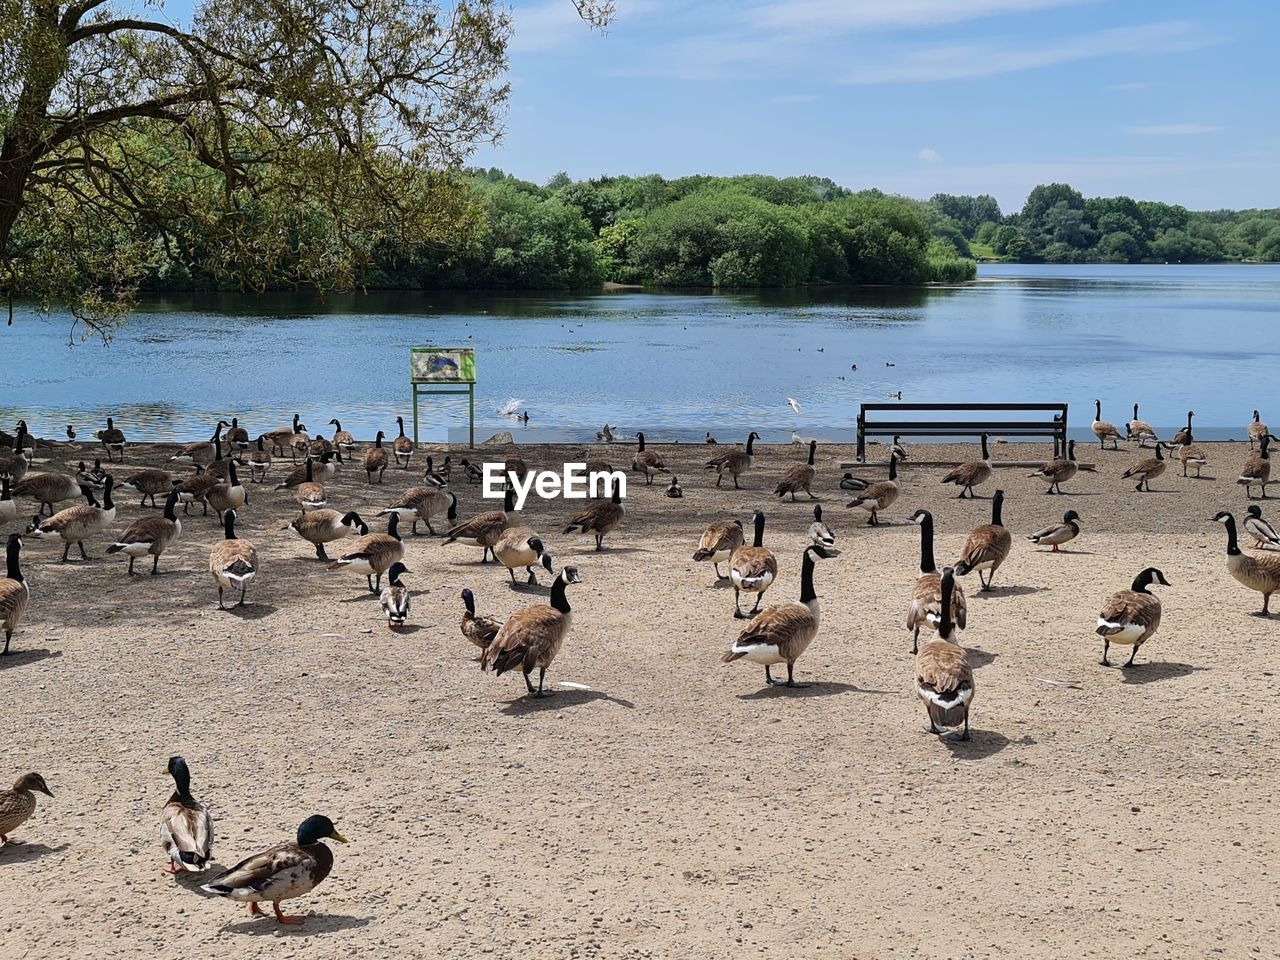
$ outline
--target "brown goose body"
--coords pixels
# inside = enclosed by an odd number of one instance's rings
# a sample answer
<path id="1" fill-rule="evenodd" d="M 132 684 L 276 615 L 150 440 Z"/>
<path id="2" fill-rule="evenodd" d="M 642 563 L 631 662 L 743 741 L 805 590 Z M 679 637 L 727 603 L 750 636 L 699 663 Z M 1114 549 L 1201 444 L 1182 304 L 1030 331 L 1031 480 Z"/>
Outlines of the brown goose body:
<path id="1" fill-rule="evenodd" d="M 644 433 L 637 433 L 638 448 L 632 462 L 632 470 L 644 473 L 646 477 L 646 485 L 651 485 L 655 473 L 669 473 L 664 460 L 659 454 L 646 448 Z"/>
<path id="2" fill-rule="evenodd" d="M 572 613 L 566 594 L 566 585 L 580 583 L 581 578 L 576 567 L 568 566 L 562 570 L 553 583 L 549 604 L 523 607 L 512 614 L 484 650 L 480 663 L 482 670 L 491 670 L 498 675 L 517 668 L 523 673 L 529 695 L 535 697 L 546 696 L 543 685 L 546 670 L 555 659 L 572 626 Z M 532 686 L 530 675 L 535 668 L 539 670 L 539 683 L 537 689 Z"/>
<path id="3" fill-rule="evenodd" d="M 382 483 L 384 474 L 388 464 L 389 458 L 387 449 L 382 446 L 384 435 L 380 430 L 376 436 L 374 446 L 366 449 L 363 461 L 363 467 L 366 473 L 368 482 L 372 483 L 374 475 L 378 475 L 378 482 Z"/>
<path id="4" fill-rule="evenodd" d="M 1228 537 L 1227 550 L 1227 569 L 1231 576 L 1244 586 L 1263 595 L 1263 607 L 1256 615 L 1266 617 L 1270 615 L 1269 604 L 1271 595 L 1280 590 L 1280 554 L 1249 555 L 1239 549 L 1235 521 L 1231 513 L 1223 510 L 1212 519 L 1223 524 L 1227 530 Z"/>
<path id="5" fill-rule="evenodd" d="M 12 789 L 0 792 L 0 845 L 9 842 L 9 834 L 28 821 L 36 809 L 35 791 L 53 797 L 43 778 L 39 774 L 32 772 L 24 775 L 17 780 Z"/>
<path id="6" fill-rule="evenodd" d="M 745 541 L 741 520 L 728 520 L 713 523 L 705 529 L 700 539 L 698 547 L 692 557 L 694 562 L 712 562 L 717 580 L 724 579 L 719 570 L 719 563 L 729 560 L 733 553 L 743 545 Z"/>
<path id="7" fill-rule="evenodd" d="M 1114 425 L 1101 419 L 1101 400 L 1095 400 L 1095 419 L 1091 425 L 1091 431 L 1098 440 L 1103 450 L 1107 440 L 1112 440 L 1113 449 L 1118 449 L 1118 441 L 1124 438 Z"/>
<path id="8" fill-rule="evenodd" d="M 752 546 L 742 546 L 735 550 L 729 560 L 729 578 L 734 588 L 735 598 L 735 618 L 755 615 L 765 593 L 776 579 L 778 569 L 776 557 L 773 552 L 763 546 L 765 516 L 762 511 L 756 511 L 754 517 L 754 538 Z M 739 597 L 742 592 L 756 595 L 756 603 L 748 615 L 740 611 Z"/>
<path id="9" fill-rule="evenodd" d="M 740 489 L 738 477 L 749 470 L 752 466 L 754 459 L 754 442 L 759 436 L 754 431 L 749 434 L 745 450 L 732 450 L 706 461 L 705 467 L 709 470 L 714 470 L 717 474 L 716 486 L 720 488 L 723 478 L 727 475 L 732 477 L 734 481 L 734 489 Z"/>
<path id="10" fill-rule="evenodd" d="M 305 436 L 301 428 L 299 415 L 294 413 L 292 426 L 279 428 L 262 434 L 262 438 L 271 446 L 271 453 L 282 456 L 286 448 L 292 447 L 296 436 Z"/>
<path id="11" fill-rule="evenodd" d="M 329 571 L 342 570 L 364 575 L 368 578 L 370 593 L 377 593 L 380 589 L 382 576 L 395 563 L 404 558 L 404 545 L 398 533 L 398 515 L 392 513 L 388 520 L 388 532 L 384 534 L 368 534 L 361 537 L 339 557 L 327 565 Z"/>
<path id="12" fill-rule="evenodd" d="M 323 561 L 329 560 L 323 545 L 352 537 L 368 535 L 368 528 L 354 511 L 343 514 L 331 509 L 322 509 L 302 513 L 285 527 L 315 546 L 317 558 Z"/>
<path id="13" fill-rule="evenodd" d="M 207 515 L 209 505 L 207 498 L 211 492 L 221 481 L 215 476 L 207 472 L 196 474 L 179 483 L 173 488 L 177 491 L 179 500 L 183 505 L 184 514 L 189 513 L 189 507 L 193 504 L 200 504 L 203 508 L 202 515 Z"/>
<path id="14" fill-rule="evenodd" d="M 625 507 L 621 499 L 620 486 L 615 485 L 611 500 L 597 501 L 576 514 L 571 518 L 563 530 L 564 534 L 575 533 L 594 536 L 597 551 L 602 550 L 603 538 L 619 526 L 625 515 Z"/>
<path id="15" fill-rule="evenodd" d="M 21 537 L 15 533 L 9 536 L 6 547 L 6 577 L 0 580 L 0 627 L 3 627 L 5 634 L 4 646 L 0 656 L 8 655 L 12 636 L 22 621 L 30 599 L 30 589 L 20 569 L 20 554 L 22 547 Z"/>
<path id="16" fill-rule="evenodd" d="M 776 487 L 774 492 L 777 497 L 781 498 L 789 494 L 794 502 L 798 493 L 804 493 L 814 500 L 818 499 L 812 492 L 811 487 L 816 475 L 815 459 L 817 440 L 810 440 L 808 459 L 806 463 L 795 464 L 786 471 Z"/>
<path id="17" fill-rule="evenodd" d="M 414 445 L 412 439 L 405 434 L 404 429 L 403 417 L 397 417 L 399 432 L 393 443 L 393 452 L 397 465 L 402 465 L 402 468 L 407 470 L 414 453 Z"/>
<path id="18" fill-rule="evenodd" d="M 41 503 L 40 513 L 46 508 L 53 514 L 53 505 L 68 500 L 81 497 L 81 486 L 74 477 L 53 473 L 35 473 L 26 475 L 22 480 L 15 483 L 12 492 L 14 497 L 24 497 Z"/>
<path id="19" fill-rule="evenodd" d="M 265 437 L 261 436 L 257 440 L 255 448 L 248 451 L 248 463 L 250 467 L 250 479 L 252 483 L 261 483 L 270 469 L 273 459 L 271 452 L 265 447 Z"/>
<path id="20" fill-rule="evenodd" d="M 233 509 L 224 514 L 224 527 L 225 539 L 215 542 L 209 552 L 209 571 L 218 589 L 219 609 L 225 610 L 223 595 L 225 589 L 240 590 L 240 599 L 235 606 L 244 606 L 247 587 L 255 578 L 259 569 L 258 555 L 252 542 L 237 538 L 234 529 L 236 513 Z"/>
<path id="21" fill-rule="evenodd" d="M 992 500 L 992 523 L 976 527 L 969 535 L 958 559 L 955 564 L 955 575 L 964 576 L 971 572 L 978 572 L 982 591 L 987 591 L 991 589 L 995 573 L 1007 558 L 1011 550 L 1012 540 L 1010 532 L 1003 526 L 1001 517 L 1004 495 L 1002 490 L 996 490 Z M 982 576 L 984 571 L 987 575 L 984 581 Z"/>
<path id="22" fill-rule="evenodd" d="M 334 426 L 335 430 L 331 443 L 333 447 L 342 451 L 345 456 L 350 456 L 354 449 L 356 442 L 354 437 L 350 432 L 343 429 L 340 422 L 335 418 L 330 421 L 330 425 Z"/>
<path id="23" fill-rule="evenodd" d="M 890 463 L 889 480 L 869 484 L 846 504 L 846 508 L 857 508 L 869 512 L 868 525 L 879 525 L 878 517 L 879 511 L 887 509 L 897 500 L 900 490 L 897 480 L 897 457 L 891 454 Z"/>
<path id="24" fill-rule="evenodd" d="M 388 515 L 393 512 L 399 515 L 402 522 L 407 521 L 411 522 L 413 535 L 418 535 L 417 525 L 420 522 L 425 522 L 431 536 L 437 535 L 431 523 L 433 517 L 445 512 L 451 522 L 456 520 L 456 495 L 443 487 L 428 484 L 409 488 L 392 502 L 390 506 L 381 511 L 379 515 Z"/>
<path id="25" fill-rule="evenodd" d="M 1169 585 L 1163 574 L 1156 568 L 1147 568 L 1136 577 L 1130 589 L 1117 592 L 1108 598 L 1098 616 L 1096 633 L 1104 639 L 1102 665 L 1109 666 L 1108 653 L 1111 643 L 1132 646 L 1131 656 L 1125 666 L 1131 667 L 1140 646 L 1156 633 L 1160 625 L 1162 609 L 1159 598 L 1149 592 L 1149 586 L 1153 583 Z"/>
<path id="26" fill-rule="evenodd" d="M 108 475 L 105 488 L 103 505 L 99 506 L 93 496 L 92 490 L 86 486 L 81 488 L 83 494 L 90 502 L 86 505 L 78 505 L 67 508 L 42 521 L 33 522 L 28 532 L 38 539 L 56 540 L 64 544 L 63 563 L 67 562 L 69 549 L 73 545 L 78 545 L 82 559 L 88 559 L 84 546 L 84 541 L 103 532 L 115 519 L 116 511 L 112 496 L 112 478 Z"/>
<path id="27" fill-rule="evenodd" d="M 108 554 L 122 553 L 129 557 L 128 574 L 134 576 L 134 564 L 137 559 L 149 555 L 153 557 L 153 576 L 158 572 L 158 561 L 171 544 L 181 536 L 182 526 L 176 515 L 177 494 L 172 490 L 166 502 L 164 515 L 160 517 L 151 516 L 139 518 L 130 523 L 107 550 Z"/>
<path id="28" fill-rule="evenodd" d="M 537 579 L 532 566 L 540 564 L 550 573 L 552 569 L 552 561 L 537 533 L 531 528 L 524 526 L 513 526 L 506 528 L 493 546 L 493 553 L 498 562 L 508 569 L 513 587 L 518 585 L 515 576 L 515 570 L 523 567 L 526 571 L 528 585 L 537 585 Z"/>
<path id="29" fill-rule="evenodd" d="M 483 652 L 493 640 L 503 625 L 501 621 L 491 617 L 476 615 L 473 591 L 468 588 L 462 591 L 462 598 L 464 602 L 464 609 L 460 623 L 460 629 L 464 637 L 481 651 L 475 659 L 480 660 Z"/>
<path id="30" fill-rule="evenodd" d="M 105 428 L 95 432 L 94 436 L 102 445 L 107 453 L 109 461 L 114 460 L 113 454 L 119 454 L 121 462 L 123 462 L 123 452 L 126 439 L 124 433 L 114 426 L 113 419 L 109 417 Z"/>
<path id="31" fill-rule="evenodd" d="M 1238 484 L 1245 487 L 1247 497 L 1251 495 L 1252 488 L 1258 485 L 1262 497 L 1266 498 L 1266 486 L 1270 482 L 1271 464 L 1269 456 L 1269 448 L 1271 440 L 1271 434 L 1265 434 L 1261 437 L 1259 452 L 1250 457 L 1245 464 L 1237 480 Z"/>
<path id="32" fill-rule="evenodd" d="M 1150 423 L 1140 419 L 1138 415 L 1139 404 L 1135 403 L 1133 417 L 1126 425 L 1128 439 L 1137 440 L 1140 445 L 1145 445 L 1147 441 L 1158 441 L 1158 438 Z"/>
<path id="33" fill-rule="evenodd" d="M 306 482 L 312 482 L 325 483 L 334 478 L 337 472 L 337 464 L 332 458 L 332 452 L 323 455 L 318 459 L 308 458 L 307 462 L 293 470 L 275 489 L 279 490 L 294 488 Z"/>
<path id="34" fill-rule="evenodd" d="M 210 489 L 206 496 L 206 501 L 215 511 L 220 519 L 227 510 L 238 510 L 247 503 L 248 497 L 246 488 L 240 483 L 237 469 L 234 463 L 228 463 L 228 475 L 226 480 L 218 483 Z"/>
<path id="35" fill-rule="evenodd" d="M 445 535 L 444 544 L 456 542 L 471 546 L 483 547 L 482 563 L 488 562 L 488 556 L 494 545 L 505 529 L 515 524 L 516 520 L 510 514 L 514 506 L 514 490 L 508 486 L 504 499 L 504 506 L 503 510 L 485 511 L 451 528 Z"/>
<path id="36" fill-rule="evenodd" d="M 1069 440 L 1066 458 L 1054 459 L 1043 464 L 1040 469 L 1028 476 L 1043 479 L 1048 483 L 1047 494 L 1061 494 L 1060 484 L 1069 481 L 1078 473 L 1078 464 L 1075 459 L 1075 440 Z"/>
<path id="37" fill-rule="evenodd" d="M 1155 457 L 1146 458 L 1129 467 L 1122 475 L 1122 479 L 1137 479 L 1137 483 L 1134 489 L 1140 492 L 1151 492 L 1150 481 L 1160 476 L 1165 472 L 1167 465 L 1161 454 L 1162 446 L 1158 441 L 1155 448 L 1156 452 Z"/>
<path id="38" fill-rule="evenodd" d="M 146 506 L 147 499 L 151 499 L 151 506 L 157 506 L 155 498 L 159 494 L 167 494 L 173 485 L 172 478 L 167 471 L 156 469 L 145 469 L 127 477 L 120 485 L 121 490 L 127 488 L 141 495 L 142 500 L 139 506 Z"/>
<path id="39" fill-rule="evenodd" d="M 906 629 L 913 632 L 913 654 L 919 653 L 919 636 L 921 627 L 937 631 L 941 617 L 942 577 L 936 566 L 933 547 L 934 535 L 932 514 L 925 510 L 918 510 L 911 519 L 921 527 L 921 575 L 913 585 L 912 596 L 906 617 Z M 962 587 L 956 582 L 951 591 L 951 620 L 959 630 L 967 626 L 967 601 Z"/>
<path id="40" fill-rule="evenodd" d="M 970 498 L 975 497 L 974 488 L 987 481 L 993 475 L 993 467 L 988 450 L 988 435 L 984 433 L 980 437 L 981 449 L 981 459 L 966 462 L 945 475 L 941 482 L 945 484 L 953 484 L 961 488 L 959 497 L 963 498 L 967 492 Z"/>
<path id="41" fill-rule="evenodd" d="M 955 584 L 953 570 L 949 567 L 942 570 L 939 609 L 938 637 L 921 646 L 915 658 L 914 683 L 916 695 L 925 704 L 930 723 L 930 732 L 940 734 L 951 728 L 963 727 L 960 739 L 969 740 L 969 712 L 976 690 L 974 678 L 967 651 L 955 641 L 955 625 L 950 615 Z"/>
<path id="42" fill-rule="evenodd" d="M 228 425 L 222 421 L 218 421 L 213 437 L 208 441 L 203 441 L 187 444 L 181 447 L 176 455 L 170 458 L 170 462 L 175 462 L 194 465 L 198 473 L 203 473 L 206 467 L 214 462 L 220 452 L 221 433 Z"/>
<path id="43" fill-rule="evenodd" d="M 1248 436 L 1251 447 L 1269 433 L 1267 425 L 1260 420 L 1260 413 L 1256 408 L 1253 412 L 1253 418 L 1248 427 Z"/>
<path id="44" fill-rule="evenodd" d="M 23 480 L 28 472 L 32 455 L 30 449 L 24 449 L 10 454 L 0 455 L 0 476 L 8 477 L 15 484 Z"/>

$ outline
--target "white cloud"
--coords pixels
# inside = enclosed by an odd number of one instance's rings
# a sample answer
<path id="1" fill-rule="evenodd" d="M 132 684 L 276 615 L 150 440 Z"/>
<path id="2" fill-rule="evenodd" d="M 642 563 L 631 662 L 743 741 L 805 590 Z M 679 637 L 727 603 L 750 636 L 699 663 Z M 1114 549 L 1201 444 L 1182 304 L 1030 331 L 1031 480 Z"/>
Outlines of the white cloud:
<path id="1" fill-rule="evenodd" d="M 937 151 L 931 148 L 926 147 L 921 149 L 918 154 L 920 160 L 930 163 L 941 163 L 943 159 L 942 155 Z"/>
<path id="2" fill-rule="evenodd" d="M 1002 47 L 980 44 L 940 46 L 913 49 L 890 61 L 863 66 L 845 79 L 847 83 L 858 84 L 919 83 L 985 77 L 1110 56 L 1131 56 L 1176 53 L 1203 48 L 1221 42 L 1198 25 L 1187 21 L 1174 21 L 1111 29 L 1062 39 L 1037 47 L 1024 44 Z"/>
<path id="3" fill-rule="evenodd" d="M 1199 135 L 1217 132 L 1223 129 L 1218 126 L 1190 123 L 1174 123 L 1172 124 L 1133 126 L 1127 128 L 1128 134 L 1144 136 L 1178 136 Z"/>
<path id="4" fill-rule="evenodd" d="M 1090 0 L 957 0 L 804 0 L 774 0 L 749 9 L 748 18 L 754 24 L 769 30 L 792 30 L 815 29 L 823 31 L 927 27 L 1007 14 L 1034 11 L 1095 1 Z"/>

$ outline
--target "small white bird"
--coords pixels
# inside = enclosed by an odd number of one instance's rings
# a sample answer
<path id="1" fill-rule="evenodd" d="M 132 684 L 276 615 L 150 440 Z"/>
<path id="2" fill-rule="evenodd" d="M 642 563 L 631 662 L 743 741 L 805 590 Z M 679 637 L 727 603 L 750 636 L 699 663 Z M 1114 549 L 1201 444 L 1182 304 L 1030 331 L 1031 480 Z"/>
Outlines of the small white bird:
<path id="1" fill-rule="evenodd" d="M 798 402 L 794 398 L 788 397 L 787 402 L 791 409 L 797 414 L 801 412 L 801 408 Z"/>

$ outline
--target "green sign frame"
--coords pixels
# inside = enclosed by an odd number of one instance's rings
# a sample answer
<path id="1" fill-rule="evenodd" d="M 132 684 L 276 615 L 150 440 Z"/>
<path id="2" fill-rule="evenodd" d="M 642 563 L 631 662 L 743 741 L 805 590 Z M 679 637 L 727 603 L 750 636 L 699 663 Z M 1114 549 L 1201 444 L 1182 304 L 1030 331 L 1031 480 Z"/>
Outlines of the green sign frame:
<path id="1" fill-rule="evenodd" d="M 425 345 L 410 347 L 410 378 L 413 406 L 413 439 L 416 448 L 419 442 L 419 397 L 424 396 L 467 396 L 469 401 L 469 448 L 475 449 L 475 399 L 476 371 L 475 349 L 470 347 L 448 347 Z"/>

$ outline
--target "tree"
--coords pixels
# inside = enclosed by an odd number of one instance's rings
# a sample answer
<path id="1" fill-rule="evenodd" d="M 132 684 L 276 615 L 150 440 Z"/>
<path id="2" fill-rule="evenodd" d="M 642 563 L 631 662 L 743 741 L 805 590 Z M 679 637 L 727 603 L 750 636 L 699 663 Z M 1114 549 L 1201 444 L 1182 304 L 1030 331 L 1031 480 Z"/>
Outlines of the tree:
<path id="1" fill-rule="evenodd" d="M 124 313 L 150 257 L 257 289 L 272 270 L 283 270 L 283 280 L 327 289 L 347 284 L 380 244 L 449 241 L 465 218 L 466 193 L 457 179 L 429 171 L 448 171 L 498 131 L 508 89 L 504 76 L 511 19 L 495 0 L 461 0 L 449 11 L 433 0 L 202 0 L 185 27 L 122 0 L 0 0 L 0 279 L 11 302 L 17 292 L 70 305 L 76 317 L 104 336 Z M 573 0 L 582 18 L 602 28 L 613 15 L 613 4 Z"/>

